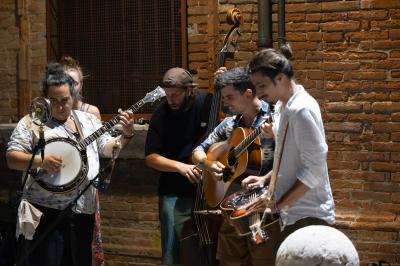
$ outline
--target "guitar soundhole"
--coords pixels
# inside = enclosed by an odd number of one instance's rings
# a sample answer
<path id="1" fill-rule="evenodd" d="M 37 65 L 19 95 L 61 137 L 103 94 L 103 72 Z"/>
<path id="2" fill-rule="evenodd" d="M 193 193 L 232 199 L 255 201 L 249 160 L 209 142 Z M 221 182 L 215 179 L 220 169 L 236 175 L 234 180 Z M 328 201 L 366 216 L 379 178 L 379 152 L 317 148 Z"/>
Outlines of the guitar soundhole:
<path id="1" fill-rule="evenodd" d="M 229 167 L 225 167 L 225 169 L 223 171 L 223 181 L 225 182 L 229 181 L 234 173 L 233 169 Z"/>
<path id="2" fill-rule="evenodd" d="M 233 154 L 234 153 L 230 153 L 227 159 L 228 159 L 228 165 L 232 167 L 237 163 L 237 159 L 236 158 Z"/>

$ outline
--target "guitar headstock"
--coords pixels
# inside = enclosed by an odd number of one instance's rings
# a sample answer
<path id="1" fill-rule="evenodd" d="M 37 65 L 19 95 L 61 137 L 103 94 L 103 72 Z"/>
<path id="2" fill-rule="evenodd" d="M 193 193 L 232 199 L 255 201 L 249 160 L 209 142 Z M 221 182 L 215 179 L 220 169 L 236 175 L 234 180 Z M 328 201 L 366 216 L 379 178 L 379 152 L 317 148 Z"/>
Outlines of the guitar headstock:
<path id="1" fill-rule="evenodd" d="M 154 90 L 146 94 L 146 95 L 143 99 L 144 102 L 147 103 L 152 103 L 166 96 L 165 92 L 163 88 L 159 86 L 157 86 Z"/>

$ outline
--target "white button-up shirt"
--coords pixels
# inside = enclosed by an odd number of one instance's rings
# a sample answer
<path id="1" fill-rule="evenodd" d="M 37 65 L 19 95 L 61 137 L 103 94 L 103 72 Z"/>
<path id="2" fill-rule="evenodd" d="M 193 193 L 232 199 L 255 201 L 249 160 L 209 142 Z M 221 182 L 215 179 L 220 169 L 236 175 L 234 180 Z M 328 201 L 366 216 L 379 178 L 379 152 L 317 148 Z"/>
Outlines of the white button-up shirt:
<path id="1" fill-rule="evenodd" d="M 303 218 L 310 217 L 314 217 L 322 219 L 331 224 L 335 222 L 334 202 L 330 186 L 326 159 L 327 155 L 328 147 L 326 143 L 324 129 L 320 109 L 316 100 L 304 90 L 303 86 L 299 85 L 299 89 L 289 100 L 285 106 L 281 101 L 276 104 L 274 118 L 275 118 L 274 131 L 276 143 L 276 150 L 282 146 L 282 141 L 287 122 L 288 126 L 286 139 L 283 150 L 280 167 L 276 182 L 275 196 L 278 201 L 298 180 L 310 188 L 305 194 L 292 204 L 283 207 L 281 211 L 282 226 L 290 225 Z M 275 151 L 275 160 L 277 155 Z"/>

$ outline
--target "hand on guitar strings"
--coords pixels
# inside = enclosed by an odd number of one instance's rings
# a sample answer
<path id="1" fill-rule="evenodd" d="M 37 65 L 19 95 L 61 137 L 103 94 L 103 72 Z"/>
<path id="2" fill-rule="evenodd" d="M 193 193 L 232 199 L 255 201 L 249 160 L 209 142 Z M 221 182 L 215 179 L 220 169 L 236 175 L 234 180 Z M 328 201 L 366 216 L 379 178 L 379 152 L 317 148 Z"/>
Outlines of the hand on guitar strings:
<path id="1" fill-rule="evenodd" d="M 266 186 L 269 181 L 271 177 L 272 173 L 272 170 L 265 175 L 263 176 L 255 176 L 251 175 L 242 180 L 242 187 L 249 189 L 260 188 Z"/>
<path id="2" fill-rule="evenodd" d="M 250 213 L 256 212 L 260 212 L 266 214 L 271 214 L 279 212 L 274 201 L 268 199 L 265 193 L 258 198 L 257 198 L 242 206 L 241 209 Z"/>
<path id="3" fill-rule="evenodd" d="M 119 122 L 122 127 L 123 135 L 129 137 L 133 136 L 134 134 L 134 128 L 133 123 L 134 125 L 134 119 L 133 112 L 129 111 L 125 112 L 126 111 L 122 111 L 121 113 L 120 111 L 119 117 L 120 121 Z"/>
<path id="4" fill-rule="evenodd" d="M 201 173 L 202 173 L 201 169 L 196 166 L 196 165 L 181 163 L 181 164 L 179 167 L 179 173 L 187 178 L 190 182 L 194 184 L 199 182 L 201 178 Z"/>
<path id="5" fill-rule="evenodd" d="M 206 169 L 210 174 L 216 181 L 221 181 L 223 178 L 224 171 L 226 167 L 224 164 L 218 161 L 209 160 L 205 160 L 204 162 L 204 166 Z"/>
<path id="6" fill-rule="evenodd" d="M 57 156 L 49 155 L 45 155 L 43 161 L 40 167 L 48 173 L 53 174 L 60 172 L 62 165 L 62 158 Z"/>

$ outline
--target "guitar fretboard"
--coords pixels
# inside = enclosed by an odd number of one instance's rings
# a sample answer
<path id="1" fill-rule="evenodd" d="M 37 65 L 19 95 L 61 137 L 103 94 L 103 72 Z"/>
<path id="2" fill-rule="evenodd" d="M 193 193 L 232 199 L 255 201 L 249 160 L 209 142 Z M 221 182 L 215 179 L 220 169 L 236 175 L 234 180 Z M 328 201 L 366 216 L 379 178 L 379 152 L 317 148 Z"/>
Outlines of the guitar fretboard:
<path id="1" fill-rule="evenodd" d="M 231 151 L 234 153 L 235 158 L 239 157 L 242 152 L 248 148 L 261 133 L 261 125 L 254 130 L 238 145 Z"/>
<path id="2" fill-rule="evenodd" d="M 79 145 L 81 149 L 85 149 L 90 144 L 112 128 L 117 124 L 119 123 L 120 119 L 118 115 L 117 115 L 109 121 L 104 124 L 104 125 L 87 137 L 79 142 L 78 145 Z M 126 111 L 130 111 L 135 112 L 141 107 L 145 104 L 145 101 L 142 99 L 127 109 Z"/>

